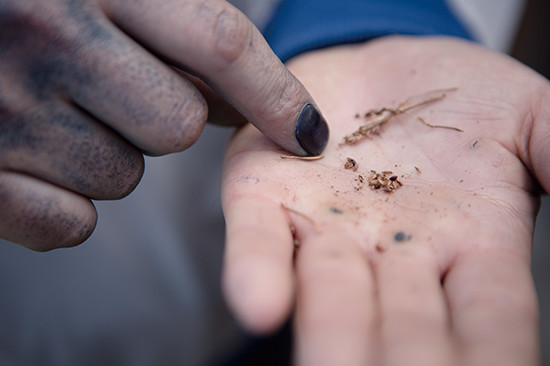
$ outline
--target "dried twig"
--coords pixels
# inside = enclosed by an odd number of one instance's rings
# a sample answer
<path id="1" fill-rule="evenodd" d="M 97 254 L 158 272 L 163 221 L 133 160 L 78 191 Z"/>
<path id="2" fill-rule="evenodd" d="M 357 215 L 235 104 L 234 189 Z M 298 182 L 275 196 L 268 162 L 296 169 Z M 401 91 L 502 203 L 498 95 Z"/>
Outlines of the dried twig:
<path id="1" fill-rule="evenodd" d="M 301 160 L 310 161 L 319 160 L 325 157 L 324 156 L 322 153 L 321 155 L 313 156 L 306 156 L 286 155 L 281 155 L 280 158 L 283 159 L 290 159 Z"/>
<path id="2" fill-rule="evenodd" d="M 440 128 L 453 130 L 459 132 L 463 132 L 465 131 L 461 129 L 456 127 L 451 126 L 437 125 L 433 125 L 429 123 L 422 117 L 418 116 L 417 119 L 423 124 L 431 128 Z"/>
<path id="3" fill-rule="evenodd" d="M 380 133 L 380 129 L 394 117 L 398 115 L 406 113 L 410 110 L 445 99 L 447 92 L 457 91 L 457 88 L 449 88 L 447 89 L 439 89 L 408 98 L 400 103 L 396 108 L 392 108 L 384 107 L 380 109 L 368 111 L 363 117 L 368 121 L 359 127 L 356 131 L 349 135 L 345 136 L 342 144 L 355 144 L 363 139 Z M 434 125 L 428 123 L 421 117 L 417 117 L 420 122 L 429 127 L 434 128 L 442 128 L 451 129 L 456 131 L 463 132 L 462 130 L 454 127 Z"/>

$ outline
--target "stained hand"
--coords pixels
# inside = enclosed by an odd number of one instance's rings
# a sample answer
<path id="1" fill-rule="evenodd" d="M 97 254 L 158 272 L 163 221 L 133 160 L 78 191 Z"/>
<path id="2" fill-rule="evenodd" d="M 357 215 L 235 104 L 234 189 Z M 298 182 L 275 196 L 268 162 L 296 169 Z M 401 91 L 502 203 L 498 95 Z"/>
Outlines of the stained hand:
<path id="1" fill-rule="evenodd" d="M 96 213 L 90 199 L 116 199 L 127 195 L 137 184 L 143 172 L 142 153 L 157 155 L 185 150 L 198 138 L 207 119 L 215 122 L 221 115 L 241 124 L 248 119 L 280 146 L 297 154 L 317 154 L 325 147 L 326 133 L 321 116 L 315 114 L 311 98 L 304 88 L 273 54 L 258 31 L 244 15 L 225 1 L 173 0 L 52 0 L 42 1 L 0 0 L 0 237 L 40 250 L 73 245 L 84 241 L 95 227 Z"/>
<path id="2" fill-rule="evenodd" d="M 512 59 L 466 42 L 445 38 L 415 38 L 395 37 L 308 53 L 292 60 L 289 67 L 309 89 L 328 119 L 333 135 L 322 160 L 310 161 L 280 158 L 286 154 L 249 125 L 234 138 L 227 154 L 223 183 L 223 202 L 227 223 L 224 287 L 228 302 L 244 326 L 255 332 L 268 332 L 277 328 L 295 310 L 296 361 L 300 365 L 536 365 L 537 355 L 537 306 L 530 270 L 531 241 L 541 186 L 550 192 L 550 87 L 548 81 Z M 412 95 L 456 86 L 445 98 L 392 117 L 378 133 L 353 145 L 342 145 L 343 138 L 365 122 L 363 114 L 371 109 L 394 108 Z M 391 171 L 403 185 L 389 193 L 369 180 L 373 172 Z M 454 127 L 465 131 L 429 127 L 419 121 L 418 117 L 431 124 Z M 344 168 L 348 158 L 356 160 L 357 170 Z M 299 244 L 296 252 L 291 227 Z"/>

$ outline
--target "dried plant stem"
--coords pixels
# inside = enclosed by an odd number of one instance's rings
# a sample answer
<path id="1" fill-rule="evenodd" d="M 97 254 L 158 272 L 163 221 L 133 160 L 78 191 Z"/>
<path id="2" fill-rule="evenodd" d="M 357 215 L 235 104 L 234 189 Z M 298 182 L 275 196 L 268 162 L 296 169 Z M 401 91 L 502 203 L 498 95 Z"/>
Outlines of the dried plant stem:
<path id="1" fill-rule="evenodd" d="M 450 88 L 446 89 L 437 89 L 415 96 L 410 97 L 403 101 L 395 108 L 382 107 L 381 109 L 368 111 L 364 116 L 368 121 L 359 127 L 356 131 L 351 134 L 344 137 L 343 144 L 354 144 L 364 139 L 380 132 L 380 128 L 390 121 L 394 117 L 398 115 L 407 113 L 411 110 L 429 104 L 439 101 L 445 98 L 448 92 L 456 91 L 458 88 Z M 427 123 L 423 117 L 416 117 L 420 122 L 431 128 L 444 128 L 462 132 L 464 131 L 455 127 L 435 125 Z"/>
<path id="2" fill-rule="evenodd" d="M 452 130 L 459 132 L 463 132 L 465 131 L 461 129 L 456 127 L 451 126 L 437 125 L 433 125 L 429 123 L 422 117 L 418 116 L 417 119 L 423 124 L 431 128 L 440 128 Z"/>
<path id="3" fill-rule="evenodd" d="M 280 158 L 283 159 L 290 159 L 301 160 L 310 161 L 319 160 L 325 157 L 321 153 L 321 155 L 313 156 L 305 156 L 307 157 L 292 155 L 281 155 Z"/>

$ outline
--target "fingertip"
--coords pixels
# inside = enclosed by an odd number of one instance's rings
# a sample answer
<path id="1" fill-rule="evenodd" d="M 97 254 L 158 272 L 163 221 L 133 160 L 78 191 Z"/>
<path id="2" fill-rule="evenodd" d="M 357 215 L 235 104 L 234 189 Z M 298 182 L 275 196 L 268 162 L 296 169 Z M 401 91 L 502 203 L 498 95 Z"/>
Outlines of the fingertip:
<path id="1" fill-rule="evenodd" d="M 40 180 L 15 173 L 1 172 L 0 178 L 0 237 L 23 246 L 34 251 L 43 252 L 58 248 L 72 247 L 82 243 L 90 236 L 96 226 L 97 218 L 97 213 L 93 204 L 88 198 Z"/>
<path id="2" fill-rule="evenodd" d="M 121 171 L 119 179 L 113 181 L 118 184 L 114 184 L 114 190 L 108 195 L 101 197 L 89 196 L 93 199 L 121 199 L 126 197 L 135 190 L 143 177 L 145 170 L 145 159 L 141 153 L 136 153 L 132 164 L 131 162 Z"/>
<path id="3" fill-rule="evenodd" d="M 277 265 L 269 262 L 252 261 L 239 264 L 232 272 L 226 273 L 224 284 L 224 291 L 229 304 L 241 326 L 249 332 L 260 335 L 272 333 L 281 327 L 290 315 L 293 302 L 293 290 L 290 284 L 292 283 L 288 273 L 283 273 Z"/>
<path id="4" fill-rule="evenodd" d="M 65 248 L 77 246 L 85 242 L 91 235 L 96 227 L 98 218 L 96 209 L 91 201 L 83 197 L 79 197 L 82 201 L 78 208 L 78 212 L 74 213 L 76 217 L 72 226 L 72 230 L 68 229 L 64 239 L 58 243 L 54 242 L 51 249 L 60 248 Z"/>
<path id="5" fill-rule="evenodd" d="M 41 252 L 47 252 L 56 249 L 75 247 L 85 242 L 92 235 L 97 223 L 97 213 L 93 204 L 82 196 L 81 199 L 77 207 L 65 211 L 49 212 L 43 212 L 41 217 L 28 217 L 22 219 L 27 221 L 23 226 L 34 225 L 32 229 L 23 234 L 21 233 L 14 241 L 34 251 Z"/>
<path id="6" fill-rule="evenodd" d="M 140 182 L 145 171 L 145 160 L 143 154 L 136 149 L 123 150 L 119 149 L 109 153 L 105 153 L 101 160 L 108 165 L 103 169 L 101 177 L 99 174 L 93 175 L 86 172 L 85 178 L 91 177 L 93 180 L 86 181 L 87 185 L 81 184 L 67 187 L 70 189 L 94 200 L 115 200 L 124 198 L 134 191 Z"/>
<path id="7" fill-rule="evenodd" d="M 204 98 L 198 91 L 194 91 L 194 96 L 189 89 L 186 95 L 182 94 L 181 98 L 186 100 L 182 102 L 175 102 L 171 112 L 160 117 L 153 123 L 151 124 L 154 128 L 143 136 L 144 141 L 139 145 L 146 154 L 152 156 L 159 156 L 183 151 L 187 149 L 197 142 L 205 127 L 208 117 L 208 105 Z"/>
<path id="8" fill-rule="evenodd" d="M 208 106 L 206 101 L 202 95 L 197 90 L 197 96 L 193 98 L 188 98 L 188 99 L 177 113 L 175 119 L 177 120 L 173 124 L 177 125 L 179 121 L 179 129 L 174 129 L 177 133 L 174 139 L 174 145 L 170 152 L 177 152 L 185 150 L 196 143 L 203 131 L 208 118 Z M 168 135 L 170 135 L 172 131 L 168 131 Z M 172 123 L 167 124 L 171 125 Z"/>
<path id="9" fill-rule="evenodd" d="M 476 252 L 464 254 L 455 262 L 445 278 L 444 287 L 449 306 L 454 333 L 468 364 L 515 365 L 536 365 L 539 345 L 538 340 L 538 310 L 536 294 L 528 261 L 520 255 L 499 250 L 486 250 L 482 253 Z"/>

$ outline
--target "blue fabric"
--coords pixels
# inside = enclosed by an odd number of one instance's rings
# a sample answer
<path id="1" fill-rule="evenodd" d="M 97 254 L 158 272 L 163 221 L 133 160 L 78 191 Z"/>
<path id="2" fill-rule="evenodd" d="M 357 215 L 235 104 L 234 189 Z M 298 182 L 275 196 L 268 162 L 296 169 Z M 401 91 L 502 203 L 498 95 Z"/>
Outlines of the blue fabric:
<path id="1" fill-rule="evenodd" d="M 270 22 L 264 31 L 264 35 L 277 55 L 284 61 L 300 53 L 311 50 L 339 44 L 360 42 L 384 35 L 398 34 L 417 35 L 446 35 L 472 39 L 466 29 L 452 13 L 443 0 L 283 0 L 276 10 Z"/>

